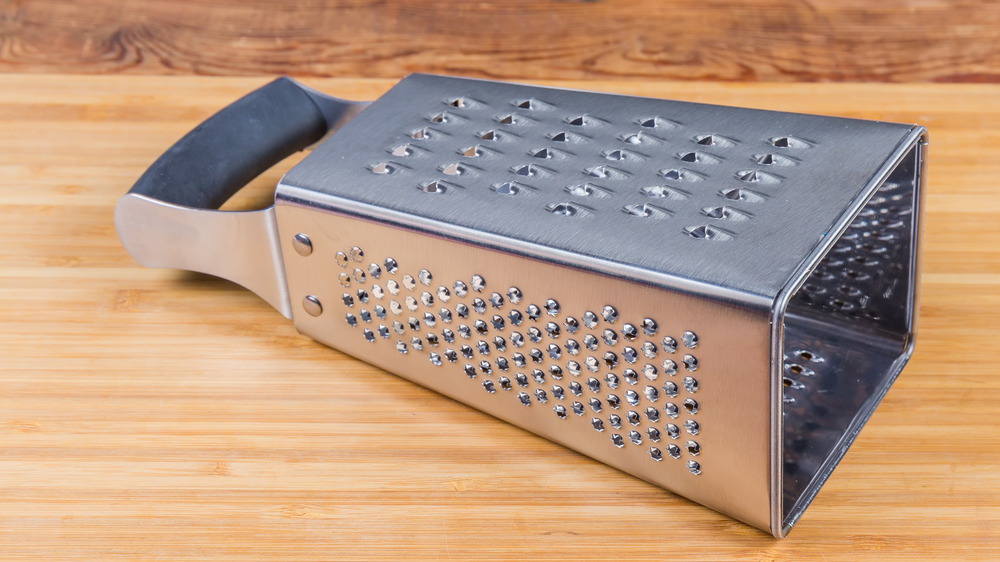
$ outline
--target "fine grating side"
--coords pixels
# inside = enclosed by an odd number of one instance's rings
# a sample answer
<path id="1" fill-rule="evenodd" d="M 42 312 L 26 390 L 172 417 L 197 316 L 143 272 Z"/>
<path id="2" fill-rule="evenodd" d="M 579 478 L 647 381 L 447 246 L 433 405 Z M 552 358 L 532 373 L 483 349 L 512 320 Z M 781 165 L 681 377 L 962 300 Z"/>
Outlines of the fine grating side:
<path id="1" fill-rule="evenodd" d="M 418 355 L 457 384 L 475 384 L 497 400 L 516 401 L 520 406 L 551 409 L 551 415 L 569 424 L 586 425 L 617 448 L 642 447 L 652 463 L 670 459 L 683 463 L 689 474 L 701 475 L 699 434 L 703 429 L 698 419 L 699 361 L 695 353 L 701 340 L 689 329 L 676 334 L 664 334 L 655 318 L 622 319 L 613 305 L 594 306 L 592 310 L 566 311 L 555 298 L 526 294 L 517 286 L 493 288 L 484 277 L 473 273 L 462 279 L 437 279 L 428 268 L 406 274 L 393 256 L 366 258 L 362 248 L 355 246 L 338 251 L 340 296 L 343 320 L 361 338 L 385 352 L 388 348 L 403 356 Z"/>
<path id="2" fill-rule="evenodd" d="M 890 155 L 910 126 L 532 87 L 416 74 L 408 77 L 355 118 L 285 176 L 283 183 L 431 220 L 698 281 L 726 285 L 751 294 L 772 297 L 838 218 L 844 207 Z M 859 136 L 867 138 L 863 149 L 851 140 Z"/>

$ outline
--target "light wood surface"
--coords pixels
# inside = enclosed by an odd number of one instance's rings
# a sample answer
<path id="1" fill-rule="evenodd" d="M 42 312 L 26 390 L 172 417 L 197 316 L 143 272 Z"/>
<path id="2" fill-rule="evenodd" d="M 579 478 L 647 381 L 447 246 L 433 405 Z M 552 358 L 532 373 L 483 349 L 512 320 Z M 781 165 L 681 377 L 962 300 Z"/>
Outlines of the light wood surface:
<path id="1" fill-rule="evenodd" d="M 952 560 L 1000 558 L 1000 352 L 1000 153 L 1000 87 L 969 85 L 857 85 L 564 82 L 573 87 L 718 103 L 922 123 L 931 131 L 920 326 L 916 355 L 790 537 L 781 541 L 314 343 L 258 298 L 230 283 L 195 274 L 141 268 L 126 255 L 113 233 L 113 203 L 164 149 L 203 118 L 267 79 L 129 76 L 11 75 L 0 75 L 0 559 L 398 559 L 738 559 Z M 346 98 L 373 98 L 393 84 L 390 80 L 315 80 L 309 85 Z M 264 202 L 281 169 L 259 178 L 235 206 Z"/>
<path id="2" fill-rule="evenodd" d="M 33 72 L 256 75 L 280 73 L 336 77 L 394 77 L 417 71 L 495 78 L 548 79 L 766 81 L 1000 82 L 1000 4 L 994 0 L 503 0 L 481 1 L 439 0 L 313 0 L 284 7 L 271 0 L 0 0 L 0 72 Z"/>

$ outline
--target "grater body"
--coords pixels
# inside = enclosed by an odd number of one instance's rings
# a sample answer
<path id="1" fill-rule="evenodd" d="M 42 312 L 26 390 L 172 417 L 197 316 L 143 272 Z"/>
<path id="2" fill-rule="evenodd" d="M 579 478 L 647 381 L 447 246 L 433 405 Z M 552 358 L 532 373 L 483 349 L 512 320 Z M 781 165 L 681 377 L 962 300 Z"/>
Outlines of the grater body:
<path id="1" fill-rule="evenodd" d="M 403 377 L 781 537 L 797 519 L 905 363 L 913 344 L 924 132 L 911 126 L 417 75 L 406 78 L 313 151 L 284 177 L 276 192 L 275 217 L 294 320 L 300 332 Z M 296 250 L 299 235 L 311 240 L 308 255 Z"/>

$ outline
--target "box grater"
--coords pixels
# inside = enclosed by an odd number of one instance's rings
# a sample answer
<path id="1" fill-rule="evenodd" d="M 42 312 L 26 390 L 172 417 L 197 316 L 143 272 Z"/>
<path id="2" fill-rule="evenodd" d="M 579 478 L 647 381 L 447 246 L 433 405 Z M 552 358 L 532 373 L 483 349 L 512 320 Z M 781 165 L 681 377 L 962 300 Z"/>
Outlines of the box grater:
<path id="1" fill-rule="evenodd" d="M 293 320 L 299 331 L 342 351 L 780 537 L 788 532 L 843 454 L 912 353 L 916 309 L 919 220 L 926 131 L 921 127 L 413 74 L 370 105 L 334 99 L 281 78 L 219 112 L 167 151 L 116 206 L 115 226 L 127 250 L 143 265 L 191 269 L 222 276 L 252 289 Z M 262 170 L 333 131 L 278 184 L 273 207 L 255 212 L 212 211 Z"/>

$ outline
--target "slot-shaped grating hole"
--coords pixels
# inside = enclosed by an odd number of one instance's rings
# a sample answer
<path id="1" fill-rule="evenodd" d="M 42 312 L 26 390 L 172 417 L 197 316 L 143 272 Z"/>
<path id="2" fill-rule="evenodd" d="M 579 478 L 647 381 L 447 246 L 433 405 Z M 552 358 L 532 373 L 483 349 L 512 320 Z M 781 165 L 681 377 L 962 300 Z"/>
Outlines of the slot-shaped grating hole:
<path id="1" fill-rule="evenodd" d="M 697 239 L 716 241 L 724 241 L 731 240 L 735 237 L 730 233 L 726 231 L 710 225 L 699 225 L 697 226 L 691 226 L 684 229 L 685 233 L 691 237 Z"/>
<path id="2" fill-rule="evenodd" d="M 386 175 L 394 173 L 396 171 L 396 167 L 390 163 L 384 162 L 379 163 L 375 164 L 370 167 L 371 172 L 378 175 Z"/>
<path id="3" fill-rule="evenodd" d="M 606 198 L 612 197 L 612 192 L 605 188 L 588 183 L 569 186 L 564 190 L 572 196 L 581 197 Z"/>
<path id="4" fill-rule="evenodd" d="M 592 209 L 570 202 L 552 204 L 546 208 L 548 211 L 555 215 L 578 217 L 586 217 L 594 214 Z"/>
<path id="5" fill-rule="evenodd" d="M 809 148 L 812 146 L 810 142 L 791 136 L 777 136 L 775 137 L 771 137 L 768 141 L 771 145 L 777 148 L 798 149 L 804 149 Z"/>
<path id="6" fill-rule="evenodd" d="M 751 216 L 747 213 L 729 206 L 724 205 L 712 206 L 702 208 L 702 213 L 710 218 L 724 220 L 735 221 L 740 222 L 750 220 Z"/>
<path id="7" fill-rule="evenodd" d="M 450 190 L 448 185 L 441 181 L 431 181 L 420 185 L 418 187 L 422 192 L 432 194 L 441 194 L 445 193 Z"/>
<path id="8" fill-rule="evenodd" d="M 670 212 L 663 208 L 645 203 L 640 203 L 638 204 L 634 204 L 623 206 L 623 212 L 631 216 L 650 218 L 661 219 L 670 218 Z"/>

